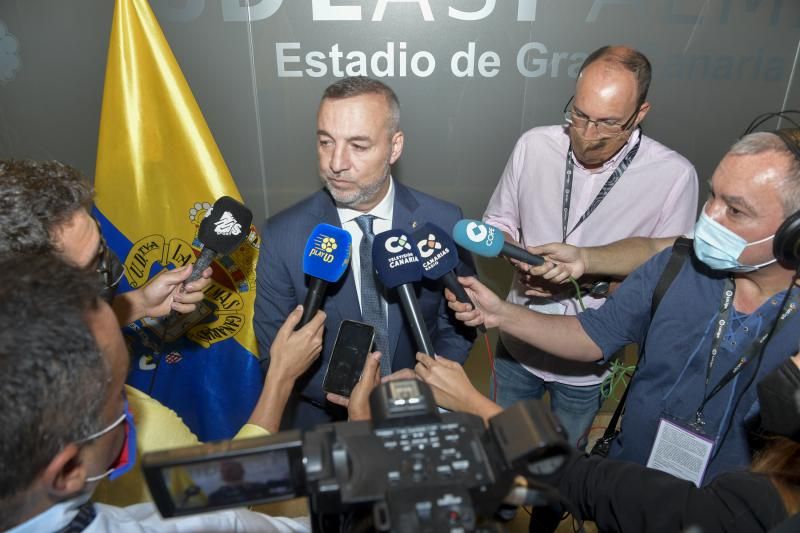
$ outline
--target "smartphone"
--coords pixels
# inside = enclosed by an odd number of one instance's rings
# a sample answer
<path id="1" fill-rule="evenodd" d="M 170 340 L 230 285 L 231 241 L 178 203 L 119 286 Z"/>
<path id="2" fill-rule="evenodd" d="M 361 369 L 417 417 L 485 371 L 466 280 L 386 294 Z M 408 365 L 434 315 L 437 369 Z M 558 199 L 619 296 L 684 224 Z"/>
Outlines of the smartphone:
<path id="1" fill-rule="evenodd" d="M 322 388 L 324 392 L 349 397 L 353 389 L 358 382 L 365 362 L 373 344 L 374 336 L 374 327 L 368 324 L 351 320 L 343 320 L 340 325 L 325 375 Z"/>
<path id="2" fill-rule="evenodd" d="M 161 515 L 165 517 L 177 516 L 231 507 L 236 507 L 289 499 L 305 495 L 301 431 L 294 430 L 271 436 L 220 442 L 143 454 L 142 467 L 151 495 Z"/>

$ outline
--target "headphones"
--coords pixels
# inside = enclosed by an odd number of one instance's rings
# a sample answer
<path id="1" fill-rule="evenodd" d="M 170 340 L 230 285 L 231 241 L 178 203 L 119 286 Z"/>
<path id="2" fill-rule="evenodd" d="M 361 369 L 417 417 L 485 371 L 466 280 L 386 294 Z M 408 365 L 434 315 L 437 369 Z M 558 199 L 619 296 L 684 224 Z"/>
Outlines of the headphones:
<path id="1" fill-rule="evenodd" d="M 800 270 L 800 211 L 796 211 L 784 220 L 775 235 L 773 243 L 773 254 L 781 264 Z M 800 124 L 791 118 L 800 114 L 799 110 L 786 110 L 759 115 L 751 122 L 744 135 L 751 133 L 764 122 L 775 117 L 786 120 L 795 126 L 794 127 L 777 130 L 771 132 L 780 138 L 796 159 L 800 162 Z"/>

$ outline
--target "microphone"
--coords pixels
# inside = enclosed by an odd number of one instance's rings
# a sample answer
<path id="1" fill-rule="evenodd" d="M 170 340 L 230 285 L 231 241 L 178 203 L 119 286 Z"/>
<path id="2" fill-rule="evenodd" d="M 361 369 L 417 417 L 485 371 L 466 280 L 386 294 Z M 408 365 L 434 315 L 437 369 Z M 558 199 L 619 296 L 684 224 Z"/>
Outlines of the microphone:
<path id="1" fill-rule="evenodd" d="M 324 223 L 320 223 L 314 229 L 308 238 L 304 251 L 303 262 L 303 272 L 311 278 L 308 291 L 303 306 L 303 313 L 300 321 L 294 329 L 298 330 L 310 321 L 320 307 L 328 282 L 337 282 L 345 271 L 350 260 L 352 238 L 349 232 L 341 228 Z"/>
<path id="2" fill-rule="evenodd" d="M 504 235 L 498 228 L 486 223 L 468 219 L 464 219 L 456 223 L 453 229 L 453 239 L 462 247 L 478 255 L 486 257 L 494 257 L 501 255 L 530 265 L 539 266 L 544 263 L 544 258 L 530 253 L 522 248 L 505 242 Z"/>
<path id="3" fill-rule="evenodd" d="M 198 231 L 198 239 L 203 246 L 200 254 L 194 264 L 192 272 L 188 279 L 183 283 L 185 285 L 200 278 L 203 272 L 218 256 L 230 254 L 242 244 L 249 234 L 253 213 L 243 204 L 237 200 L 228 196 L 221 196 L 213 205 L 201 222 Z"/>
<path id="4" fill-rule="evenodd" d="M 378 278 L 385 287 L 390 289 L 397 288 L 404 311 L 419 350 L 429 355 L 434 356 L 435 352 L 414 291 L 413 283 L 421 281 L 423 274 L 421 263 L 411 239 L 405 231 L 394 229 L 376 235 L 373 242 L 372 253 L 373 266 Z"/>
<path id="5" fill-rule="evenodd" d="M 459 302 L 468 303 L 475 307 L 462 285 L 458 281 L 454 271 L 460 261 L 455 243 L 445 231 L 432 223 L 427 223 L 413 233 L 413 239 L 416 244 L 419 255 L 421 259 L 424 277 L 433 280 L 442 279 L 445 286 L 453 292 Z M 481 323 L 478 327 L 482 334 L 486 332 L 486 328 Z"/>

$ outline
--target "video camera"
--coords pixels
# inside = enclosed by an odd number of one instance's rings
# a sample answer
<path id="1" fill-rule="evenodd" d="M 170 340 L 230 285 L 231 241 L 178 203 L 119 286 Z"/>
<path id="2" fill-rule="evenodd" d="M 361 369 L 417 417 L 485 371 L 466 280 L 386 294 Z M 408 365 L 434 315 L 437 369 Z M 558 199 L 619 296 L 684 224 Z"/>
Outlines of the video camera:
<path id="1" fill-rule="evenodd" d="M 429 386 L 419 380 L 398 380 L 382 384 L 370 394 L 372 422 L 342 422 L 322 425 L 310 431 L 285 431 L 268 437 L 222 442 L 143 455 L 143 469 L 151 493 L 162 516 L 168 517 L 308 496 L 313 531 L 370 530 L 403 532 L 497 530 L 491 519 L 511 491 L 518 474 L 530 480 L 556 472 L 570 453 L 561 429 L 548 409 L 535 399 L 519 403 L 490 419 L 488 431 L 480 417 L 463 413 L 439 413 Z"/>

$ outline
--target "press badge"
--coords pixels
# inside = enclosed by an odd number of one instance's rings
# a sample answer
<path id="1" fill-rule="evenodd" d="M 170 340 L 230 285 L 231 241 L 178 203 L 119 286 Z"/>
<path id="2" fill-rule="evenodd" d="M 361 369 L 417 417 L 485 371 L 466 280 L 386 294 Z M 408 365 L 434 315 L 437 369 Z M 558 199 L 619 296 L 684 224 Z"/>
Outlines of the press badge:
<path id="1" fill-rule="evenodd" d="M 681 425 L 673 421 L 661 418 L 653 446 L 646 467 L 662 471 L 682 479 L 689 480 L 699 487 L 708 465 L 715 442 L 695 429 Z"/>

